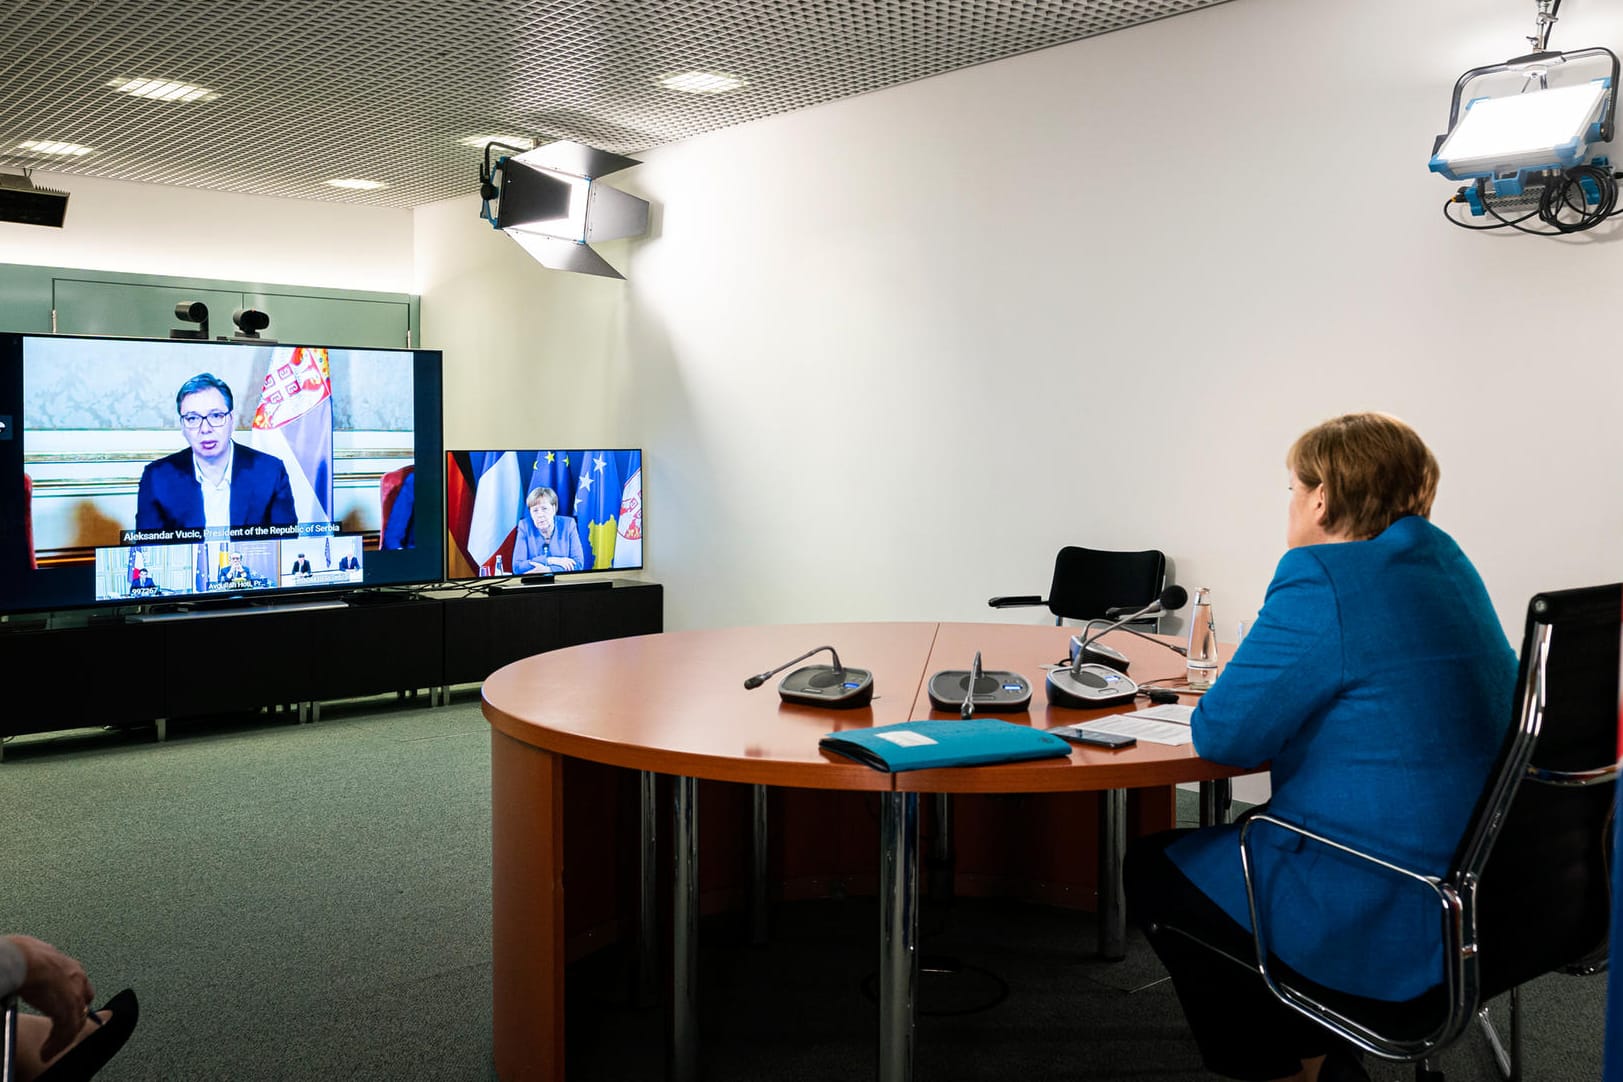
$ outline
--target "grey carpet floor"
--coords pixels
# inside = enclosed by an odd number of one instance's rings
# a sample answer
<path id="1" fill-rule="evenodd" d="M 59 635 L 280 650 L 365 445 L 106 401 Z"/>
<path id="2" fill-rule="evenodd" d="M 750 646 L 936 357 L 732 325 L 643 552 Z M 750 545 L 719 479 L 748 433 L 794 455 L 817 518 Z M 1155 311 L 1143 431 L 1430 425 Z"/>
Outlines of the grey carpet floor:
<path id="1" fill-rule="evenodd" d="M 102 999 L 128 984 L 140 993 L 143 1019 L 130 1044 L 99 1077 L 117 1080 L 490 1079 L 490 875 L 488 731 L 470 690 L 442 709 L 379 700 L 324 705 L 322 722 L 301 726 L 278 714 L 171 724 L 168 742 L 153 744 L 149 732 L 57 734 L 9 740 L 0 769 L 0 926 L 41 936 L 83 959 Z M 923 909 L 923 953 L 958 960 L 961 971 L 925 976 L 916 1062 L 920 1081 L 972 1079 L 1205 1079 L 1168 984 L 1153 957 L 1135 936 L 1126 962 L 1108 966 L 1090 957 L 1090 917 L 1041 907 L 962 901 Z M 736 917 L 718 916 L 702 926 L 702 1065 L 709 1080 L 872 1078 L 876 1011 L 863 990 L 875 967 L 877 918 L 871 898 L 778 906 L 769 947 L 748 947 Z M 573 967 L 569 975 L 570 1078 L 619 1082 L 664 1077 L 663 1013 L 629 1005 L 626 955 L 613 947 Z M 1528 1082 L 1599 1078 L 1605 982 L 1548 976 L 1525 989 Z M 1492 1078 L 1482 1040 L 1470 1035 L 1443 1058 L 1451 1081 Z M 1407 1068 L 1374 1064 L 1376 1080 L 1408 1079 Z"/>

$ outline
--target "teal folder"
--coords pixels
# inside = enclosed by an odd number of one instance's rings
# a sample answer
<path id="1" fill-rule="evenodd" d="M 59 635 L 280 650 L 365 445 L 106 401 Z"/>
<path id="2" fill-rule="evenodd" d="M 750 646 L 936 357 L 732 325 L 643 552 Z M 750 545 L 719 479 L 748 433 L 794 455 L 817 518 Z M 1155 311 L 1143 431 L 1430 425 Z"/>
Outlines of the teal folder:
<path id="1" fill-rule="evenodd" d="M 1070 748 L 1065 740 L 1041 730 L 1000 720 L 971 718 L 967 720 L 922 720 L 893 725 L 831 733 L 822 738 L 819 746 L 887 773 L 950 766 L 967 766 L 1069 756 Z"/>

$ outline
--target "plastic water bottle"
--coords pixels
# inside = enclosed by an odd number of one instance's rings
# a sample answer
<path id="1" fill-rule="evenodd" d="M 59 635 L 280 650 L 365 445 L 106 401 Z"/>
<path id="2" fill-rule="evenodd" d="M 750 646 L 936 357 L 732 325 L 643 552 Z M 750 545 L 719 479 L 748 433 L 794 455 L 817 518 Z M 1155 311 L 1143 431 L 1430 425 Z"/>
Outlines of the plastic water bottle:
<path id="1" fill-rule="evenodd" d="M 497 554 L 495 558 L 493 574 L 497 576 L 505 575 L 501 554 Z"/>
<path id="2" fill-rule="evenodd" d="M 1189 631 L 1186 675 L 1189 686 L 1193 688 L 1205 688 L 1211 686 L 1217 675 L 1218 663 L 1217 637 L 1208 588 L 1200 587 L 1195 591 L 1195 603 Z"/>

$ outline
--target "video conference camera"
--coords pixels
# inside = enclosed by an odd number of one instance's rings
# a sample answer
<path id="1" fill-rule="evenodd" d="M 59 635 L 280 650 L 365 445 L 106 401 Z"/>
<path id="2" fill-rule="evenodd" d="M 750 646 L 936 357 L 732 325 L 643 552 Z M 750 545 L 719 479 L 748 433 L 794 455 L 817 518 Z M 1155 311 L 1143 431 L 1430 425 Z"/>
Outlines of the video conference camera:
<path id="1" fill-rule="evenodd" d="M 209 340 L 209 317 L 207 305 L 200 301 L 176 303 L 174 310 L 175 318 L 183 322 L 198 324 L 198 330 L 182 329 L 170 329 L 170 339 Z"/>
<path id="2" fill-rule="evenodd" d="M 269 315 L 260 310 L 249 308 L 238 308 L 233 311 L 232 320 L 238 329 L 238 333 L 234 337 L 238 339 L 260 339 L 259 332 L 267 327 L 270 321 Z"/>

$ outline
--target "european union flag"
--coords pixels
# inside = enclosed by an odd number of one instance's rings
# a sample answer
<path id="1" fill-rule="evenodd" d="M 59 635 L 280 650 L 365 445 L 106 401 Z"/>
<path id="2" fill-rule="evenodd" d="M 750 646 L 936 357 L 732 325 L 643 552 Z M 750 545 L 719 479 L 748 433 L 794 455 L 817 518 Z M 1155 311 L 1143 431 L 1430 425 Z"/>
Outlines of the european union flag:
<path id="1" fill-rule="evenodd" d="M 535 451 L 534 464 L 526 490 L 526 495 L 538 487 L 552 488 L 558 499 L 558 514 L 568 515 L 574 502 L 578 464 L 580 452 L 560 451 Z"/>

